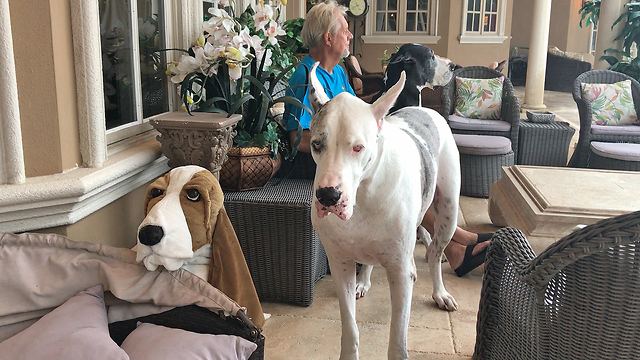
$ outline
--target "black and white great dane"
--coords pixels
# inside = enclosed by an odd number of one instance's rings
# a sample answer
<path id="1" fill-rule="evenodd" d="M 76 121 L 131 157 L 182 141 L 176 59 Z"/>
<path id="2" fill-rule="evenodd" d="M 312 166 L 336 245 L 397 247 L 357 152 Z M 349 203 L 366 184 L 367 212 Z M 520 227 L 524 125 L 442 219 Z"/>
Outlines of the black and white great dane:
<path id="1" fill-rule="evenodd" d="M 408 359 L 407 338 L 413 283 L 417 277 L 413 254 L 416 241 L 416 232 L 427 209 L 432 206 L 435 218 L 435 233 L 429 249 L 429 267 L 433 285 L 432 297 L 441 309 L 457 310 L 457 302 L 446 290 L 443 283 L 440 259 L 456 228 L 460 185 L 459 154 L 452 134 L 444 118 L 434 110 L 420 107 L 406 107 L 387 116 L 405 86 L 405 73 L 401 72 L 397 83 L 371 105 L 346 92 L 329 100 L 316 76 L 317 63 L 310 72 L 310 99 L 314 114 L 310 127 L 312 155 L 317 165 L 314 183 L 316 212 L 312 212 L 312 222 L 326 250 L 340 307 L 342 325 L 341 360 L 358 359 L 359 336 L 355 318 L 355 299 L 364 295 L 371 286 L 370 277 L 373 265 L 380 264 L 385 268 L 390 287 L 392 313 L 388 355 L 388 359 Z M 438 61 L 433 67 L 434 73 L 450 73 L 434 85 L 446 83 L 451 77 L 448 63 L 443 69 Z M 355 262 L 364 264 L 356 279 Z"/>

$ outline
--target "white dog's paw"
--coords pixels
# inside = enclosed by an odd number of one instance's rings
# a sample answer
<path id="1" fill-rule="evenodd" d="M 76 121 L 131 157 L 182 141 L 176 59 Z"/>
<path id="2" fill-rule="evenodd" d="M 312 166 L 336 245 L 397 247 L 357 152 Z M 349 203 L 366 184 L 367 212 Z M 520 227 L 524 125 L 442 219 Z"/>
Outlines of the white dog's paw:
<path id="1" fill-rule="evenodd" d="M 440 309 L 451 311 L 454 311 L 458 309 L 458 305 L 453 296 L 449 294 L 445 289 L 440 293 L 434 292 L 432 295 L 433 300 L 434 300 Z"/>
<path id="2" fill-rule="evenodd" d="M 371 282 L 369 281 L 358 281 L 356 285 L 355 293 L 356 299 L 359 299 L 365 296 L 371 286 Z"/>

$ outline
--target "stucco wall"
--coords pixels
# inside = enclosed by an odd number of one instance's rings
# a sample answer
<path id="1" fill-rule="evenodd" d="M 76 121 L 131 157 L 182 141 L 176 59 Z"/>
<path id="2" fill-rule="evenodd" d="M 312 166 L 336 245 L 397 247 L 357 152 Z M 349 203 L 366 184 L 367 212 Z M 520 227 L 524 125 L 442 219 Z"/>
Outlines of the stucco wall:
<path id="1" fill-rule="evenodd" d="M 22 133 L 26 177 L 30 177 L 56 174 L 75 167 L 80 161 L 75 100 L 75 80 L 73 66 L 73 54 L 71 41 L 69 0 L 53 0 L 46 2 L 39 0 L 9 0 L 12 27 Z"/>

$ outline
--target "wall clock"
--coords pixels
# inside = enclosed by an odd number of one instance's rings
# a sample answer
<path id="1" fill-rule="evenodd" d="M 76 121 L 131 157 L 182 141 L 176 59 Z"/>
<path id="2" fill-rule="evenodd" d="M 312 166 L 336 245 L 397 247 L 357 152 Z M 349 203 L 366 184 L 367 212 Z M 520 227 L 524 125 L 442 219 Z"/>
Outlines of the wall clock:
<path id="1" fill-rule="evenodd" d="M 348 9 L 347 13 L 350 17 L 355 19 L 360 18 L 366 15 L 369 9 L 369 6 L 367 0 L 350 0 L 348 3 Z"/>

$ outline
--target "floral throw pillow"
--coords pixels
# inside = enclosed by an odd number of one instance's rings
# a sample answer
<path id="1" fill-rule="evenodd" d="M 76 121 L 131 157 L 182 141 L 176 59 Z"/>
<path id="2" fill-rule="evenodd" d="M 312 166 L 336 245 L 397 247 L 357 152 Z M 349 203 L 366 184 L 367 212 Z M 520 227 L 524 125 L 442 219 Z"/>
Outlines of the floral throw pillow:
<path id="1" fill-rule="evenodd" d="M 456 100 L 454 110 L 455 115 L 468 118 L 481 119 L 489 119 L 493 120 L 500 119 L 500 111 L 502 100 L 502 93 L 504 77 L 502 76 L 498 78 L 486 79 L 476 79 L 456 77 Z"/>
<path id="2" fill-rule="evenodd" d="M 593 84 L 585 83 L 581 84 L 583 97 L 591 103 L 592 113 L 592 123 L 599 125 L 624 125 L 639 124 L 632 97 L 631 82 L 629 79 L 611 84 Z"/>

